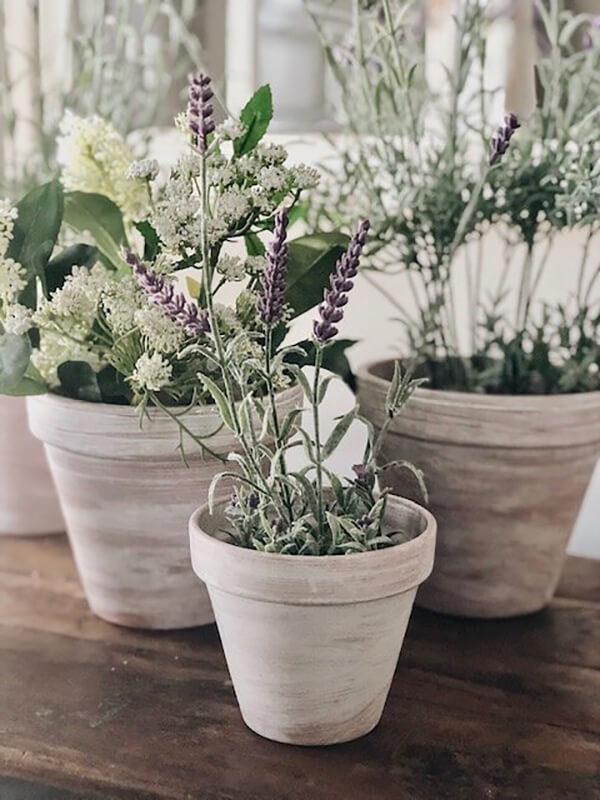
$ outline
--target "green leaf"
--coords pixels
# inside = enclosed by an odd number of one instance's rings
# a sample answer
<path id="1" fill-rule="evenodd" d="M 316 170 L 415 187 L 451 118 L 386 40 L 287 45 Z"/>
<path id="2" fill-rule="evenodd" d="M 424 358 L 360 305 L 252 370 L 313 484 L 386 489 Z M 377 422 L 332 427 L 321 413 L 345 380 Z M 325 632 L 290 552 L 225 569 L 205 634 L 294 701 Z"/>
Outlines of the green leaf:
<path id="1" fill-rule="evenodd" d="M 325 460 L 330 457 L 337 448 L 348 431 L 350 427 L 357 417 L 358 412 L 358 408 L 354 407 L 353 409 L 342 417 L 335 426 L 332 432 L 328 438 L 322 450 L 322 458 Z"/>
<path id="2" fill-rule="evenodd" d="M 134 223 L 137 230 L 140 232 L 144 239 L 144 252 L 143 256 L 144 260 L 153 261 L 160 250 L 160 239 L 155 229 L 150 222 L 144 220 Z"/>
<path id="3" fill-rule="evenodd" d="M 322 354 L 322 364 L 323 368 L 340 376 L 355 394 L 357 385 L 355 376 L 353 373 L 348 360 L 345 354 L 346 350 L 356 344 L 356 340 L 342 339 L 336 339 L 327 345 Z M 310 366 L 314 365 L 315 357 L 315 346 L 313 341 L 306 340 L 299 343 L 299 345 L 306 353 L 306 357 L 302 358 L 292 353 L 288 361 L 299 366 Z"/>
<path id="4" fill-rule="evenodd" d="M 191 298 L 197 300 L 200 296 L 202 289 L 201 283 L 190 276 L 186 276 L 185 278 L 187 290 Z"/>
<path id="5" fill-rule="evenodd" d="M 249 256 L 261 256 L 265 254 L 266 250 L 265 245 L 257 235 L 253 233 L 249 233 L 244 237 L 247 254 Z"/>
<path id="6" fill-rule="evenodd" d="M 59 182 L 55 180 L 32 189 L 17 205 L 18 214 L 13 231 L 13 237 L 7 252 L 7 257 L 14 259 L 24 267 L 27 284 L 19 296 L 19 302 L 31 308 L 36 308 L 36 292 L 35 279 L 39 277 L 44 291 L 46 291 L 46 282 L 45 269 L 56 242 L 63 218 L 64 200 L 62 188 Z"/>
<path id="7" fill-rule="evenodd" d="M 67 361 L 59 366 L 57 372 L 61 387 L 66 395 L 69 397 L 89 402 L 102 402 L 102 394 L 99 385 L 97 375 L 88 363 L 80 361 Z"/>
<path id="8" fill-rule="evenodd" d="M 130 386 L 122 375 L 113 366 L 107 365 L 96 375 L 103 402 L 117 404 L 125 404 L 130 402 L 132 394 Z"/>
<path id="9" fill-rule="evenodd" d="M 198 375 L 211 395 L 217 407 L 222 420 L 229 429 L 235 433 L 235 426 L 231 410 L 226 396 L 217 384 L 209 377 L 203 373 L 198 373 Z"/>
<path id="10" fill-rule="evenodd" d="M 292 307 L 294 317 L 316 306 L 323 299 L 323 294 L 337 261 L 344 252 L 348 243 L 348 237 L 338 233 L 319 233 L 301 237 L 290 241 L 288 247 L 289 259 L 286 301 Z"/>
<path id="11" fill-rule="evenodd" d="M 120 249 L 128 244 L 121 211 L 110 199 L 102 195 L 82 192 L 70 192 L 65 195 L 64 219 L 69 226 L 78 232 L 90 234 L 99 250 L 114 268 L 119 268 L 122 264 Z"/>
<path id="12" fill-rule="evenodd" d="M 45 394 L 48 392 L 48 386 L 44 383 L 31 378 L 26 375 L 14 386 L 6 390 L 2 390 L 2 394 L 9 396 L 21 397 Z"/>
<path id="13" fill-rule="evenodd" d="M 17 390 L 25 376 L 30 362 L 31 346 L 28 336 L 20 336 L 13 334 L 5 333 L 0 336 L 0 394 L 22 394 Z"/>
<path id="14" fill-rule="evenodd" d="M 46 286 L 48 294 L 52 293 L 63 286 L 65 280 L 71 273 L 74 266 L 92 267 L 98 261 L 98 251 L 96 247 L 85 244 L 77 244 L 67 248 L 49 261 L 46 268 Z"/>
<path id="15" fill-rule="evenodd" d="M 255 93 L 245 106 L 240 115 L 240 119 L 247 127 L 246 133 L 234 141 L 234 152 L 236 156 L 241 156 L 253 150 L 266 132 L 273 116 L 272 93 L 269 85 L 262 85 Z"/>

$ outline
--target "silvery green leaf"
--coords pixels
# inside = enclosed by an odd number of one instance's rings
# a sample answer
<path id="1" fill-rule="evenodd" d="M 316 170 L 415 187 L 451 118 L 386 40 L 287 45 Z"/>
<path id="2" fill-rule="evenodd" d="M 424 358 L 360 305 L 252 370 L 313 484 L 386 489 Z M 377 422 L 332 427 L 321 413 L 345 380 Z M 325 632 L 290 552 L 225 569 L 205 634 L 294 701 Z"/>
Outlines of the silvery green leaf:
<path id="1" fill-rule="evenodd" d="M 287 368 L 294 376 L 301 387 L 306 398 L 311 402 L 313 398 L 313 391 L 302 369 L 296 365 L 288 365 Z"/>
<path id="2" fill-rule="evenodd" d="M 318 391 L 317 404 L 320 405 L 323 401 L 325 397 L 328 388 L 331 383 L 337 376 L 334 375 L 330 375 L 321 380 Z"/>
<path id="3" fill-rule="evenodd" d="M 338 421 L 326 442 L 322 450 L 322 459 L 325 460 L 331 456 L 338 446 L 348 431 L 353 422 L 357 419 L 358 409 L 356 405 L 351 411 L 346 414 Z"/>
<path id="4" fill-rule="evenodd" d="M 331 532 L 332 540 L 330 550 L 329 552 L 333 552 L 337 547 L 338 542 L 342 536 L 342 530 L 341 532 L 340 522 L 336 516 L 330 512 L 326 510 L 326 518 L 330 528 Z"/>
<path id="5" fill-rule="evenodd" d="M 308 459 L 314 464 L 316 463 L 315 454 L 313 443 L 307 432 L 302 428 L 298 428 L 298 433 L 301 437 L 303 442 L 305 453 Z"/>
<path id="6" fill-rule="evenodd" d="M 207 390 L 211 395 L 217 406 L 220 415 L 224 423 L 231 431 L 235 433 L 236 429 L 231 408 L 227 398 L 223 392 L 213 379 L 203 373 L 198 373 L 198 377 L 201 379 Z"/>
<path id="7" fill-rule="evenodd" d="M 281 427 L 281 441 L 286 442 L 293 435 L 295 434 L 296 423 L 299 417 L 302 413 L 302 409 L 292 409 L 286 416 Z"/>
<path id="8" fill-rule="evenodd" d="M 238 415 L 242 431 L 245 434 L 250 434 L 252 429 L 251 412 L 252 395 L 248 393 L 242 400 L 239 405 L 238 411 Z"/>
<path id="9" fill-rule="evenodd" d="M 408 461 L 404 460 L 396 460 L 387 463 L 376 470 L 377 474 L 383 473 L 385 471 L 392 468 L 401 470 L 403 469 L 409 471 L 417 481 L 421 494 L 425 502 L 429 501 L 428 491 L 426 485 L 423 471 Z"/>
<path id="10" fill-rule="evenodd" d="M 303 496 L 315 517 L 318 515 L 318 502 L 315 487 L 307 477 L 300 471 L 296 472 L 290 473 L 290 477 L 297 481 L 303 489 Z"/>

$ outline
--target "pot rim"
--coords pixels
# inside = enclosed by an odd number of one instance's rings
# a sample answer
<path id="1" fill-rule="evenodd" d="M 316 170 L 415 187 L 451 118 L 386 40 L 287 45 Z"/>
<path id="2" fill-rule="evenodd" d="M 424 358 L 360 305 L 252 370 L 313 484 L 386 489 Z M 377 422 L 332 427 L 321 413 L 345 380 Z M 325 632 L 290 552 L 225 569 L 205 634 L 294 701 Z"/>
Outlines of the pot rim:
<path id="1" fill-rule="evenodd" d="M 406 512 L 422 523 L 422 531 L 408 541 L 380 550 L 344 555 L 303 556 L 261 552 L 218 539 L 204 530 L 199 520 L 209 512 L 208 502 L 197 508 L 190 517 L 189 525 L 192 565 L 197 575 L 209 585 L 229 593 L 257 600 L 304 605 L 330 605 L 373 600 L 409 591 L 424 581 L 430 574 L 433 564 L 437 523 L 432 513 L 413 501 L 390 494 L 386 514 Z M 228 501 L 222 501 L 215 506 L 219 509 Z"/>
<path id="2" fill-rule="evenodd" d="M 600 390 L 554 394 L 533 395 L 523 394 L 483 394 L 472 392 L 441 389 L 432 389 L 420 385 L 415 392 L 415 396 L 424 401 L 434 402 L 443 405 L 458 405 L 500 411 L 550 411 L 553 406 L 559 410 L 585 408 L 600 406 Z M 391 381 L 381 377 L 373 372 L 374 368 L 398 360 L 390 358 L 369 361 L 360 366 L 357 372 L 358 381 L 368 381 L 378 384 L 380 388 L 387 389 Z"/>
<path id="3" fill-rule="evenodd" d="M 38 403 L 51 404 L 58 409 L 67 409 L 76 405 L 81 409 L 85 408 L 92 412 L 100 413 L 107 417 L 123 417 L 130 418 L 137 417 L 138 413 L 135 406 L 128 404 L 115 404 L 89 401 L 63 396 L 48 390 L 46 394 L 32 395 L 25 398 L 28 404 L 34 405 Z M 196 405 L 185 412 L 185 416 L 192 415 L 196 417 L 203 416 L 214 416 L 219 413 L 217 407 L 213 402 L 200 405 Z M 299 391 L 299 385 L 295 383 L 275 394 L 282 402 Z M 152 406 L 146 408 L 145 414 L 149 415 L 150 420 L 168 418 L 160 408 Z M 168 408 L 175 414 L 181 413 L 188 406 L 169 406 Z M 236 401 L 237 406 L 242 401 Z"/>

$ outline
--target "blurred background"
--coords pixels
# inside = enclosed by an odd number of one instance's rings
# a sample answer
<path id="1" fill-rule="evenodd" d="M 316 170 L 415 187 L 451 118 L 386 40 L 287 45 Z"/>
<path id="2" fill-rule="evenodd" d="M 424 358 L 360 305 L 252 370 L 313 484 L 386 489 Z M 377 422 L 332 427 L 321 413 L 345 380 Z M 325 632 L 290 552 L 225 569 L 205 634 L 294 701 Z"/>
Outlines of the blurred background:
<path id="1" fill-rule="evenodd" d="M 200 64 L 213 75 L 222 107 L 235 114 L 259 84 L 271 83 L 276 110 L 271 136 L 287 145 L 292 160 L 335 168 L 332 141 L 338 127 L 339 105 L 320 42 L 307 8 L 317 14 L 329 37 L 342 39 L 350 24 L 350 0 L 4 0 L 0 4 L 0 196 L 19 197 L 27 188 L 53 174 L 57 165 L 55 145 L 60 122 L 67 108 L 82 116 L 97 114 L 108 119 L 142 151 L 149 150 L 166 162 L 175 160 L 177 145 L 167 128 L 183 105 L 187 72 Z M 349 354 L 353 366 L 398 353 L 398 327 L 393 309 L 370 279 L 364 276 L 341 334 L 360 341 Z M 518 64 L 511 55 L 517 31 L 515 17 L 518 0 L 489 0 L 496 20 L 489 33 L 490 78 L 503 88 L 519 85 Z M 421 24 L 433 75 L 451 61 L 453 42 L 453 15 L 458 0 L 428 0 L 422 4 Z M 570 291 L 569 253 L 582 246 L 583 236 L 572 232 L 557 237 L 542 293 L 547 300 L 561 300 Z M 600 557 L 600 472 L 598 468 L 570 546 L 572 552 Z M 498 268 L 493 231 L 484 245 L 490 275 Z M 383 289 L 399 297 L 405 290 L 401 278 L 382 276 Z M 600 14 L 600 0 L 572 0 L 574 10 Z M 332 412 L 351 400 L 341 391 L 331 399 Z M 497 115 L 500 122 L 506 97 L 499 91 Z M 459 310 L 466 321 L 465 293 Z"/>

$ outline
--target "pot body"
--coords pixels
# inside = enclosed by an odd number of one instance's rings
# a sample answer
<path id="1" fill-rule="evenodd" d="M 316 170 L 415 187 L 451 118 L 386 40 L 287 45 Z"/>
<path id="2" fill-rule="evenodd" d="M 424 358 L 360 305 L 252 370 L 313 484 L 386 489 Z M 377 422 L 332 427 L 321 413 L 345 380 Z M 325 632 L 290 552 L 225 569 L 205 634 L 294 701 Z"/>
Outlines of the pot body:
<path id="1" fill-rule="evenodd" d="M 432 508 L 440 527 L 434 571 L 417 595 L 417 604 L 428 609 L 454 615 L 489 618 L 514 616 L 539 611 L 551 600 L 560 576 L 569 539 L 596 462 L 600 454 L 600 393 L 547 396 L 498 396 L 418 389 L 390 430 L 381 455 L 382 464 L 397 459 L 409 460 L 424 470 Z M 392 361 L 369 365 L 359 373 L 359 401 L 363 415 L 379 430 L 384 422 L 385 397 L 392 371 Z M 417 490 L 405 473 L 390 469 L 384 482 L 403 495 L 414 496 Z"/>
<path id="2" fill-rule="evenodd" d="M 285 556 L 261 553 L 231 545 L 215 537 L 226 522 L 218 512 L 211 518 L 206 507 L 198 510 L 190 519 L 190 542 L 194 571 L 207 584 L 235 692 L 245 724 L 260 735 L 276 741 L 300 745 L 325 745 L 352 740 L 369 732 L 379 723 L 399 655 L 417 587 L 431 571 L 435 546 L 435 521 L 429 513 L 409 501 L 390 496 L 386 521 L 389 530 L 409 530 L 416 538 L 385 550 L 345 556 Z"/>
<path id="3" fill-rule="evenodd" d="M 132 407 L 90 403 L 49 395 L 28 399 L 31 431 L 43 441 L 59 495 L 77 568 L 92 612 L 110 622 L 135 628 L 158 629 L 183 628 L 211 623 L 214 619 L 206 590 L 196 579 L 191 568 L 186 524 L 199 499 L 205 501 L 212 478 L 226 467 L 219 459 L 201 455 L 198 445 L 188 438 L 184 443 L 187 466 L 178 450 L 179 436 L 177 425 L 155 408 L 142 423 Z M 196 435 L 204 437 L 221 430 L 205 442 L 215 452 L 225 455 L 236 448 L 235 437 L 222 427 L 215 407 L 209 406 L 189 411 L 184 422 Z M 296 404 L 298 390 L 292 389 L 279 396 L 283 406 Z M 229 491 L 225 483 L 220 486 L 221 497 Z"/>
<path id="4" fill-rule="evenodd" d="M 26 406 L 24 398 L 3 396 L 0 400 L 0 535 L 39 535 L 64 532 L 64 525 L 55 489 L 42 446 L 29 432 L 27 424 Z"/>

